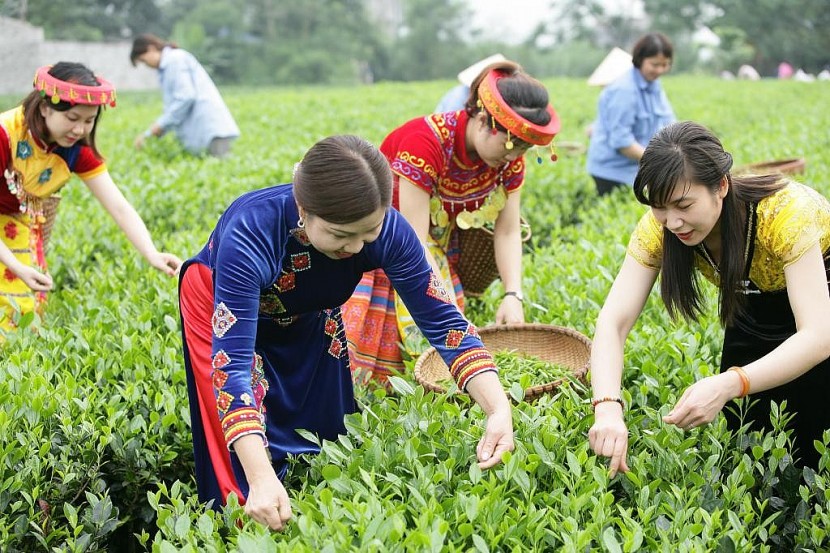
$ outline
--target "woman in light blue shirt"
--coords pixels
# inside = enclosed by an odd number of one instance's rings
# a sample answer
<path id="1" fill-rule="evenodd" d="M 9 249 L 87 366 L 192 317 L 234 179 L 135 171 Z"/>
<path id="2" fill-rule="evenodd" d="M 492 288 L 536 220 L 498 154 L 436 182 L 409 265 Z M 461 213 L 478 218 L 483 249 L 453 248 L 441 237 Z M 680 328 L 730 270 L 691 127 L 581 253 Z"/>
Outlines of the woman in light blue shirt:
<path id="1" fill-rule="evenodd" d="M 587 155 L 587 168 L 596 183 L 599 195 L 607 194 L 618 187 L 631 186 L 637 173 L 639 161 L 648 142 L 661 128 L 675 121 L 675 115 L 658 79 L 671 68 L 673 53 L 672 42 L 662 33 L 650 33 L 641 37 L 634 46 L 632 57 L 633 68 L 602 90 L 598 104 L 598 115 L 592 126 L 590 143 Z"/>
<path id="2" fill-rule="evenodd" d="M 239 129 L 210 76 L 192 54 L 151 34 L 142 34 L 134 40 L 130 58 L 134 66 L 138 61 L 158 71 L 163 95 L 164 112 L 149 128 L 135 139 L 135 148 L 141 148 L 146 138 L 160 136 L 173 129 L 182 144 L 189 152 L 199 155 L 206 152 L 215 157 L 223 157 L 229 152 L 232 141 L 240 135 Z"/>

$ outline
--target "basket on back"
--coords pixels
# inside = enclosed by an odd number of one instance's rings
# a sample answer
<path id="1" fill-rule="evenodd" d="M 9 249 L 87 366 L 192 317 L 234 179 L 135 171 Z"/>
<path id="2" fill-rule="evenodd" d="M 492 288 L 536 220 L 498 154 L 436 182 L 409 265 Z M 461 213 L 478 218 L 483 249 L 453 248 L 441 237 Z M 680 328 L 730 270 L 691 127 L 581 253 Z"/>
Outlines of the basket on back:
<path id="1" fill-rule="evenodd" d="M 492 325 L 479 329 L 479 334 L 487 349 L 493 354 L 506 350 L 522 355 L 535 357 L 545 362 L 558 365 L 567 368 L 575 378 L 583 382 L 589 369 L 591 342 L 586 336 L 570 328 L 545 324 L 514 324 L 512 325 Z M 415 378 L 427 390 L 442 393 L 448 391 L 440 383 L 452 379 L 449 369 L 435 349 L 431 347 L 424 351 L 417 360 L 414 369 Z M 536 385 L 525 389 L 525 399 L 530 400 L 547 393 L 554 392 L 561 383 L 561 379 Z"/>
<path id="2" fill-rule="evenodd" d="M 41 200 L 43 215 L 45 220 L 42 225 L 43 248 L 46 250 L 55 222 L 58 208 L 61 198 L 59 195 L 54 195 L 54 194 Z"/>
<path id="3" fill-rule="evenodd" d="M 464 230 L 458 229 L 460 254 L 456 270 L 462 285 L 465 296 L 472 297 L 480 297 L 493 281 L 499 276 L 495 258 L 495 254 L 492 231 L 485 227 Z M 531 236 L 531 230 L 529 224 L 522 219 L 521 224 L 522 242 L 528 241 Z"/>

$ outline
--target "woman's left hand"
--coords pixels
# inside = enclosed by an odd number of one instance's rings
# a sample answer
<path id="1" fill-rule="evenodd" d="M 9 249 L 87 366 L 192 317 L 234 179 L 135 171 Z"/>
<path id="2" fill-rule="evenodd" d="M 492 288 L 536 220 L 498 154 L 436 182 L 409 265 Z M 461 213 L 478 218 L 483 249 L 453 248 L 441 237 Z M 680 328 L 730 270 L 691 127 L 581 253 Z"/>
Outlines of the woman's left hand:
<path id="1" fill-rule="evenodd" d="M 730 373 L 723 373 L 707 377 L 695 383 L 686 389 L 678 402 L 670 412 L 662 420 L 667 423 L 675 425 L 682 429 L 691 429 L 711 422 L 722 409 L 726 402 L 738 395 L 735 389 L 735 380 L 738 376 Z"/>
<path id="2" fill-rule="evenodd" d="M 506 408 L 495 411 L 487 417 L 485 433 L 478 444 L 476 450 L 479 468 L 487 469 L 500 463 L 505 452 L 512 451 L 515 447 L 513 435 L 512 413 L 509 404 Z"/>
<path id="3" fill-rule="evenodd" d="M 172 254 L 164 252 L 157 252 L 149 256 L 148 257 L 148 262 L 155 268 L 163 272 L 169 276 L 173 276 L 178 273 L 182 262 L 178 257 Z"/>
<path id="4" fill-rule="evenodd" d="M 496 324 L 511 324 L 524 323 L 523 303 L 517 298 L 511 295 L 506 295 L 502 300 L 497 311 L 495 320 Z"/>

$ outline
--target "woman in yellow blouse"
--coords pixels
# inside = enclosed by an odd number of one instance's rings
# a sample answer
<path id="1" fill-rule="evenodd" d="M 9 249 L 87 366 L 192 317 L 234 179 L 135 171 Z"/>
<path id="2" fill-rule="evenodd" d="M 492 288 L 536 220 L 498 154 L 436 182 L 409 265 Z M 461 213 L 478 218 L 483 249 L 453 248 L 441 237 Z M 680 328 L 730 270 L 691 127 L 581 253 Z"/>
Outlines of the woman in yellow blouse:
<path id="1" fill-rule="evenodd" d="M 830 425 L 830 411 L 824 405 L 830 385 L 830 335 L 827 331 L 827 315 L 830 311 L 830 202 L 814 190 L 781 176 L 731 176 L 732 157 L 708 129 L 690 121 L 665 126 L 648 144 L 633 186 L 637 199 L 652 208 L 640 220 L 629 242 L 626 257 L 597 320 L 591 360 L 595 421 L 589 432 L 589 444 L 597 454 L 610 458 L 611 474 L 627 470 L 628 435 L 620 396 L 624 343 L 661 271 L 661 296 L 670 313 L 693 320 L 703 308 L 698 273 L 718 287 L 720 316 L 725 328 L 720 374 L 704 378 L 688 387 L 663 421 L 687 430 L 712 421 L 728 401 L 751 394 L 755 402 L 746 413 L 745 422 L 751 422 L 753 429 L 769 425 L 770 401 L 787 401 L 797 458 L 815 468 L 820 458 L 812 444 Z M 738 417 L 725 411 L 730 428 L 739 428 Z"/>

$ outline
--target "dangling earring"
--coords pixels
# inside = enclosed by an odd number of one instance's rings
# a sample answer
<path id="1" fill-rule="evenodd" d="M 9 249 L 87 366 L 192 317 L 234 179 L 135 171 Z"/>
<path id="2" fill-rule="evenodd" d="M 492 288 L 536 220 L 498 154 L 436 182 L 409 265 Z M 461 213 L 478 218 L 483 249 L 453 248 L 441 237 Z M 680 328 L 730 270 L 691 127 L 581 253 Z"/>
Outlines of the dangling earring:
<path id="1" fill-rule="evenodd" d="M 304 228 L 305 224 L 305 222 L 302 216 L 301 215 L 298 219 L 297 224 L 298 228 Z"/>
<path id="2" fill-rule="evenodd" d="M 556 162 L 558 159 L 558 155 L 557 155 L 554 142 L 551 142 L 550 146 L 551 154 L 550 158 L 552 162 Z"/>
<path id="3" fill-rule="evenodd" d="M 510 130 L 506 130 L 507 135 L 507 139 L 505 143 L 505 147 L 507 150 L 511 150 L 514 148 L 514 144 L 511 139 Z"/>

